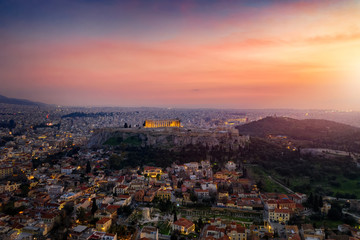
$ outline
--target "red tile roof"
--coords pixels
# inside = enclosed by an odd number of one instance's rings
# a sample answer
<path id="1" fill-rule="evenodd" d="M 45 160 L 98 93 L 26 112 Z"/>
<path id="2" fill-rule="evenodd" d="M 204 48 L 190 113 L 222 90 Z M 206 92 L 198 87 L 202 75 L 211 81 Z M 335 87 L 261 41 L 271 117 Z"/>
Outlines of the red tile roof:
<path id="1" fill-rule="evenodd" d="M 195 224 L 189 220 L 188 220 L 184 218 L 181 218 L 172 224 L 180 226 L 187 228 L 191 228 L 190 227 Z"/>
<path id="2" fill-rule="evenodd" d="M 104 224 L 112 219 L 106 217 L 101 219 L 96 223 L 99 224 Z"/>
<path id="3" fill-rule="evenodd" d="M 285 213 L 289 214 L 292 212 L 288 209 L 279 209 L 277 208 L 273 210 L 275 211 L 273 212 L 278 213 Z"/>

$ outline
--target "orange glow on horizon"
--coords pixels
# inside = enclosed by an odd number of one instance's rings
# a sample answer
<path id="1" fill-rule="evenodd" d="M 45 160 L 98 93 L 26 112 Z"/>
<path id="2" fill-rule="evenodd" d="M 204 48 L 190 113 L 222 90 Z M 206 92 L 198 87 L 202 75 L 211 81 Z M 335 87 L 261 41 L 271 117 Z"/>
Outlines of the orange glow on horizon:
<path id="1" fill-rule="evenodd" d="M 148 39 L 126 37 L 116 33 L 109 35 L 90 37 L 64 37 L 60 40 L 42 40 L 34 41 L 23 39 L 12 41 L 5 38 L 0 42 L 7 46 L 3 51 L 3 57 L 9 59 L 0 69 L 0 80 L 5 81 L 3 93 L 16 91 L 26 96 L 30 85 L 36 100 L 67 105 L 156 106 L 250 108 L 349 108 L 360 110 L 360 98 L 354 89 L 359 89 L 360 65 L 360 30 L 357 17 L 360 12 L 360 6 L 355 1 L 332 6 L 336 1 L 325 1 L 321 4 L 307 1 L 300 1 L 295 3 L 278 4 L 260 9 L 246 8 L 255 16 L 239 11 L 221 19 L 211 18 L 207 22 L 199 16 L 184 18 L 178 30 L 171 37 Z"/>

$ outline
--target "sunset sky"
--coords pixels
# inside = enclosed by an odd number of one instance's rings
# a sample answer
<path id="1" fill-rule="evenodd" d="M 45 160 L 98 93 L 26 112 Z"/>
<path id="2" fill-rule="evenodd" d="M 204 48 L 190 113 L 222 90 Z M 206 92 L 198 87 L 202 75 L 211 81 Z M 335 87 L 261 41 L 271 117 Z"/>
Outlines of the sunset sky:
<path id="1" fill-rule="evenodd" d="M 215 0 L 131 0 L 127 1 L 95 0 L 48 1 L 32 0 L 15 1 L 0 0 L 0 94 L 10 97 L 23 98 L 52 104 L 86 106 L 134 106 L 238 108 L 290 108 L 347 109 L 360 110 L 360 0 L 317 1 L 265 0 L 229 1 Z"/>

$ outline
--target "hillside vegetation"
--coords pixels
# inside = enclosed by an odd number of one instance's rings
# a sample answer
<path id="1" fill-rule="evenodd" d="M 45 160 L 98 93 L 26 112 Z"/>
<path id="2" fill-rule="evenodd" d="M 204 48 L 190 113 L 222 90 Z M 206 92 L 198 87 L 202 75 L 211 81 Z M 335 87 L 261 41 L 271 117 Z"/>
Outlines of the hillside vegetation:
<path id="1" fill-rule="evenodd" d="M 354 152 L 360 152 L 360 128 L 331 121 L 314 119 L 298 120 L 290 118 L 280 117 L 268 117 L 261 120 L 240 126 L 236 127 L 238 129 L 240 134 L 266 138 L 270 135 L 274 136 L 281 135 L 287 136 L 287 138 L 291 140 L 306 141 L 311 143 L 309 147 L 314 147 L 329 148 Z M 304 147 L 300 145 L 299 147 Z"/>

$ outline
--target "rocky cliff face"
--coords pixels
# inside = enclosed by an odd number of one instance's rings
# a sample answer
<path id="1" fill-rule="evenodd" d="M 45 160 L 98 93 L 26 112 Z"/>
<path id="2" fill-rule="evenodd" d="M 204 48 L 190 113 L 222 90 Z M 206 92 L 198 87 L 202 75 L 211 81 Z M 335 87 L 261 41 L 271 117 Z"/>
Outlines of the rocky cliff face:
<path id="1" fill-rule="evenodd" d="M 95 131 L 93 135 L 89 140 L 88 145 L 90 147 L 100 147 L 110 140 L 114 143 L 120 143 L 124 142 L 143 146 L 152 146 L 168 148 L 177 148 L 191 144 L 194 145 L 200 144 L 211 148 L 215 146 L 221 146 L 224 148 L 230 148 L 235 149 L 244 147 L 245 143 L 249 141 L 249 136 L 240 136 L 237 130 L 233 131 L 194 131 L 179 129 L 127 129 L 121 128 L 117 129 L 111 128 L 113 129 L 100 129 Z"/>

